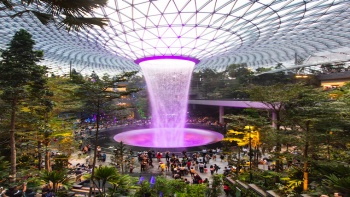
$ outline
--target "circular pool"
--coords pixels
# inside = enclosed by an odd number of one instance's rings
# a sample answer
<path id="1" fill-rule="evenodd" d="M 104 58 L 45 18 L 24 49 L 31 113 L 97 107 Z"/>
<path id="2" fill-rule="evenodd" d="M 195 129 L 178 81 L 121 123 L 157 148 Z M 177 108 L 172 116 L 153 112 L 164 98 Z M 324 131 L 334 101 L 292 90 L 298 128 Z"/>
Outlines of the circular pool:
<path id="1" fill-rule="evenodd" d="M 179 129 L 173 128 L 150 128 L 148 129 L 142 129 L 126 131 L 118 134 L 114 136 L 114 140 L 118 142 L 122 142 L 128 145 L 134 146 L 145 147 L 171 148 L 192 147 L 210 144 L 218 142 L 222 140 L 224 136 L 218 132 L 207 130 L 191 128 L 183 128 Z"/>

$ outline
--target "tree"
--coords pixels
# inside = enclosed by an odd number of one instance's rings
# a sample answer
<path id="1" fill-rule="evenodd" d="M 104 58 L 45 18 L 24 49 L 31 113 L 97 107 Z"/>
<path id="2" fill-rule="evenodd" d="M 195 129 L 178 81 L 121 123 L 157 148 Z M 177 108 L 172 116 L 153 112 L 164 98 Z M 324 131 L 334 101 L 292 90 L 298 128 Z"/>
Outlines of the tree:
<path id="1" fill-rule="evenodd" d="M 232 64 L 228 66 L 226 70 L 228 73 L 229 77 L 234 78 L 237 80 L 240 85 L 246 85 L 250 83 L 253 76 L 253 72 L 248 68 L 246 64 Z"/>
<path id="2" fill-rule="evenodd" d="M 329 107 L 329 100 L 327 95 L 326 95 L 318 89 L 308 86 L 302 86 L 298 88 L 297 97 L 295 97 L 289 101 L 288 105 L 285 106 L 286 116 L 288 117 L 288 121 L 287 125 L 293 130 L 297 131 L 296 136 L 299 140 L 301 144 L 300 148 L 303 152 L 303 175 L 304 173 L 303 182 L 303 189 L 304 191 L 308 190 L 309 171 L 310 153 L 310 148 L 313 148 L 311 152 L 316 152 L 315 150 L 316 140 L 319 136 L 319 127 L 320 123 L 324 128 L 325 124 L 324 123 L 329 121 L 329 119 L 332 119 L 333 109 Z"/>
<path id="3" fill-rule="evenodd" d="M 103 197 L 108 196 L 110 193 L 112 197 L 115 194 L 123 195 L 127 195 L 128 192 L 131 186 L 134 181 L 133 178 L 128 175 L 123 175 L 119 173 L 115 167 L 102 166 L 98 168 L 97 167 L 94 178 L 97 182 L 97 185 L 99 192 Z M 107 188 L 106 184 L 108 183 L 114 186 L 111 188 Z"/>
<path id="4" fill-rule="evenodd" d="M 276 160 L 276 171 L 279 172 L 281 171 L 282 167 L 280 159 L 280 154 L 282 143 L 283 137 L 282 132 L 286 130 L 286 128 L 281 126 L 287 125 L 287 118 L 285 113 L 285 109 L 291 99 L 292 100 L 298 98 L 299 94 L 299 89 L 303 87 L 303 84 L 276 84 L 269 86 L 264 86 L 252 85 L 248 88 L 244 90 L 249 94 L 249 98 L 255 101 L 259 101 L 265 104 L 268 108 L 269 114 L 268 119 L 273 123 L 274 127 L 273 133 L 277 136 L 273 139 L 276 139 L 276 148 L 275 152 Z"/>
<path id="5" fill-rule="evenodd" d="M 218 72 L 211 69 L 206 69 L 197 73 L 193 73 L 192 80 L 192 89 L 196 88 L 198 93 L 201 97 L 209 99 L 214 97 L 217 98 L 221 98 L 223 94 L 219 91 L 222 90 L 225 86 L 225 76 L 224 78 L 225 73 L 223 72 Z"/>
<path id="6" fill-rule="evenodd" d="M 123 96 L 127 96 L 135 92 L 139 91 L 139 89 L 132 89 L 121 92 L 117 91 L 112 91 L 109 89 L 115 87 L 118 83 L 122 82 L 126 82 L 138 72 L 131 72 L 125 73 L 112 77 L 112 78 L 106 74 L 101 78 L 93 72 L 88 80 L 80 81 L 79 86 L 76 93 L 81 99 L 84 104 L 84 109 L 87 114 L 96 114 L 96 130 L 94 142 L 94 147 L 93 166 L 90 181 L 90 188 L 89 197 L 91 197 L 94 184 L 94 179 L 95 167 L 97 155 L 97 147 L 98 143 L 99 131 L 101 120 L 101 114 L 118 109 L 111 105 L 111 101 L 121 98 Z"/>
<path id="7" fill-rule="evenodd" d="M 16 32 L 7 49 L 2 51 L 0 66 L 0 87 L 3 91 L 0 96 L 3 100 L 9 104 L 10 110 L 10 138 L 11 160 L 11 170 L 10 174 L 15 181 L 16 175 L 16 140 L 15 136 L 16 126 L 16 115 L 22 102 L 36 89 L 34 88 L 38 83 L 42 83 L 43 74 L 46 73 L 46 68 L 38 65 L 37 64 L 43 56 L 43 51 L 33 51 L 35 43 L 30 34 L 22 28 L 20 31 Z"/>
<path id="8" fill-rule="evenodd" d="M 123 174 L 126 166 L 123 165 L 126 163 L 124 156 L 125 157 L 127 154 L 127 149 L 125 144 L 122 141 L 118 143 L 115 147 L 114 154 L 114 158 L 115 162 L 119 163 L 121 167 L 121 171 Z"/>
<path id="9" fill-rule="evenodd" d="M 107 25 L 107 19 L 103 18 L 98 18 L 93 16 L 93 11 L 95 8 L 102 7 L 107 5 L 107 0 L 77 0 L 73 1 L 67 0 L 54 1 L 48 0 L 22 0 L 21 2 L 8 0 L 1 0 L 0 4 L 2 4 L 9 10 L 14 11 L 8 16 L 15 17 L 19 17 L 26 13 L 29 13 L 33 15 L 45 25 L 51 22 L 56 23 L 60 27 L 65 27 L 68 31 L 72 29 L 75 30 L 90 28 L 94 25 L 102 27 Z"/>
<path id="10" fill-rule="evenodd" d="M 62 186 L 67 188 L 72 185 L 72 181 L 73 181 L 69 176 L 67 171 L 60 169 L 62 170 L 47 171 L 46 170 L 42 172 L 41 173 L 41 180 L 45 182 L 45 183 L 49 183 L 52 182 L 53 190 L 55 192 L 57 192 L 59 188 L 59 184 L 62 184 Z"/>

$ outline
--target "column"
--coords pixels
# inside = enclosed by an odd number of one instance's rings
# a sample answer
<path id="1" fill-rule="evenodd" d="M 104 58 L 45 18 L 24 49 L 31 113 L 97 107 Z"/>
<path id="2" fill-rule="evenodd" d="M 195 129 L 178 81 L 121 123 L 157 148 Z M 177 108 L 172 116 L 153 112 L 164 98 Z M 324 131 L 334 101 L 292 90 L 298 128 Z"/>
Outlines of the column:
<path id="1" fill-rule="evenodd" d="M 224 114 L 224 107 L 223 106 L 219 106 L 219 123 L 223 124 L 224 122 L 224 116 L 223 118 Z"/>
<path id="2" fill-rule="evenodd" d="M 272 127 L 275 128 L 276 128 L 277 125 L 276 124 L 277 119 L 276 112 L 275 111 L 271 111 L 272 115 Z"/>

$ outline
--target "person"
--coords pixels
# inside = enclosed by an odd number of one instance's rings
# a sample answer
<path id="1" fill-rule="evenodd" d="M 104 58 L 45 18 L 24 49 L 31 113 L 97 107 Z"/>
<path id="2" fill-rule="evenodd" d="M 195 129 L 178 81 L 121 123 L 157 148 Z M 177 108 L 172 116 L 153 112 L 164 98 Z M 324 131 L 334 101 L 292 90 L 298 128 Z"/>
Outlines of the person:
<path id="1" fill-rule="evenodd" d="M 228 176 L 230 172 L 230 170 L 226 167 L 225 166 L 223 174 L 224 176 Z"/>
<path id="2" fill-rule="evenodd" d="M 145 161 L 144 160 L 141 164 L 141 172 L 144 172 L 146 169 L 147 162 Z"/>
<path id="3" fill-rule="evenodd" d="M 205 178 L 203 182 L 205 184 L 209 187 L 209 182 L 208 178 Z"/>
<path id="4" fill-rule="evenodd" d="M 133 173 L 133 171 L 134 167 L 131 163 L 129 167 L 129 172 L 132 173 Z"/>
<path id="5" fill-rule="evenodd" d="M 51 187 L 50 184 L 46 184 L 42 189 L 42 197 L 52 197 L 53 196 L 53 192 Z"/>
<path id="6" fill-rule="evenodd" d="M 24 197 L 35 197 L 36 196 L 36 192 L 35 192 L 31 189 L 27 189 L 24 193 Z"/>
<path id="7" fill-rule="evenodd" d="M 169 161 L 170 159 L 170 154 L 168 150 L 165 155 L 166 161 Z"/>
<path id="8" fill-rule="evenodd" d="M 220 156 L 221 162 L 224 160 L 225 157 L 222 153 Z"/>
<path id="9" fill-rule="evenodd" d="M 218 165 L 214 164 L 214 168 L 217 175 L 218 171 L 220 168 Z"/>
<path id="10" fill-rule="evenodd" d="M 203 163 L 199 163 L 199 169 L 200 173 L 204 173 L 204 164 Z"/>
<path id="11" fill-rule="evenodd" d="M 100 146 L 97 146 L 97 155 L 100 155 L 102 150 Z"/>
<path id="12" fill-rule="evenodd" d="M 228 195 L 229 197 L 229 186 L 226 184 L 224 184 L 224 191 L 227 197 Z"/>
<path id="13" fill-rule="evenodd" d="M 23 196 L 23 192 L 25 192 L 27 188 L 27 184 L 25 183 L 23 183 L 22 187 L 24 188 L 21 190 L 19 189 L 20 187 L 16 185 L 10 187 L 1 194 L 2 195 L 10 197 L 21 197 Z"/>
<path id="14" fill-rule="evenodd" d="M 191 168 L 192 163 L 189 159 L 186 164 L 189 171 Z"/>
<path id="15" fill-rule="evenodd" d="M 192 168 L 194 167 L 191 167 L 190 172 L 191 177 L 194 177 L 194 174 L 196 174 L 196 170 L 194 169 Z"/>
<path id="16" fill-rule="evenodd" d="M 213 175 L 215 171 L 215 169 L 213 165 L 210 165 L 210 169 L 211 175 Z"/>
<path id="17" fill-rule="evenodd" d="M 81 178 L 83 174 L 83 171 L 79 168 L 77 168 L 77 170 L 75 172 L 76 177 L 75 180 L 77 182 L 81 182 Z"/>
<path id="18" fill-rule="evenodd" d="M 156 157 L 158 162 L 160 162 L 162 157 L 162 153 L 158 152 L 157 151 L 157 156 Z"/>
<path id="19" fill-rule="evenodd" d="M 161 167 L 161 172 L 165 172 L 166 166 L 166 164 L 162 162 L 160 162 L 159 165 L 160 169 Z"/>

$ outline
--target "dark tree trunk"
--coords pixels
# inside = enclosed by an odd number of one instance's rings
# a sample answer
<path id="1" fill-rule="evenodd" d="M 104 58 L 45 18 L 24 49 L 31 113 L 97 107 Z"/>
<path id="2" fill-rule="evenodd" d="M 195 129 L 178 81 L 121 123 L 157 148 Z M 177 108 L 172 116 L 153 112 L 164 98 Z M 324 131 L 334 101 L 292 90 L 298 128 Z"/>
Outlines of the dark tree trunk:
<path id="1" fill-rule="evenodd" d="M 91 171 L 90 184 L 89 195 L 87 196 L 91 197 L 94 185 L 94 181 L 95 169 L 97 155 L 98 137 L 99 132 L 100 116 L 100 102 L 98 102 L 97 109 L 96 128 L 97 126 L 95 135 L 94 150 L 92 172 Z"/>
<path id="2" fill-rule="evenodd" d="M 16 112 L 16 100 L 14 100 L 12 101 L 11 112 L 10 131 L 10 150 L 11 157 L 10 159 L 11 163 L 10 178 L 10 182 L 15 182 L 16 180 L 16 159 L 16 149 L 15 130 Z"/>

